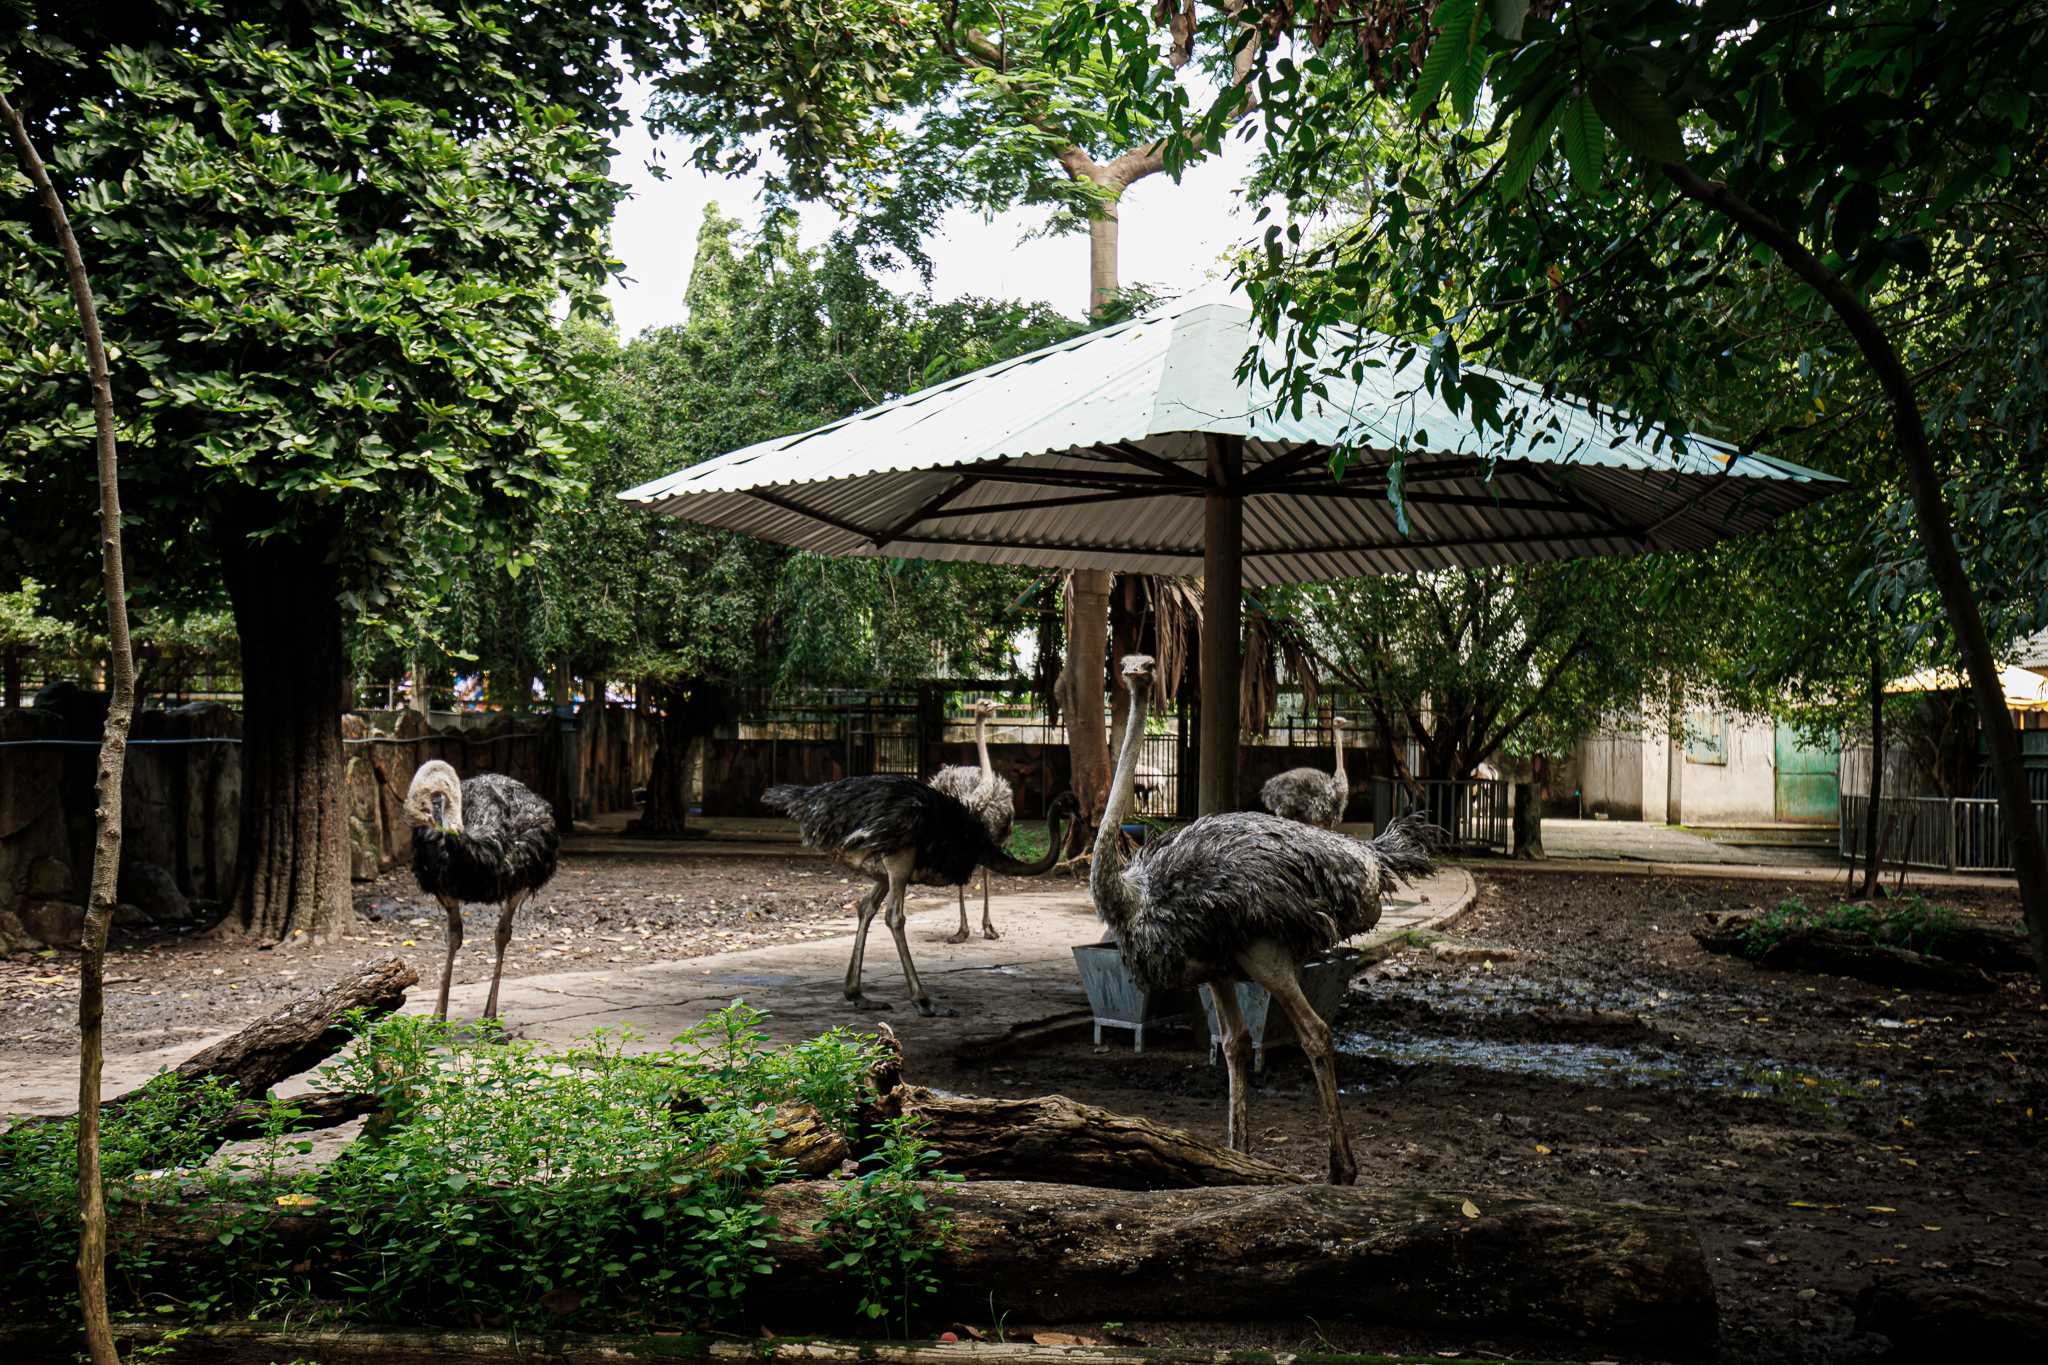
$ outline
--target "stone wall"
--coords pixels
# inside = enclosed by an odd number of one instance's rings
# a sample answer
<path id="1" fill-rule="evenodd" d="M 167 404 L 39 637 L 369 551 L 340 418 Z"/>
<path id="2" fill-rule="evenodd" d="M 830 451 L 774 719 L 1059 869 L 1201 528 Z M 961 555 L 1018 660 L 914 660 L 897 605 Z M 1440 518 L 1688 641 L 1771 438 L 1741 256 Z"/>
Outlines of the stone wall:
<path id="1" fill-rule="evenodd" d="M 499 714 L 481 726 L 437 725 L 419 713 L 403 712 L 392 732 L 374 731 L 361 716 L 344 717 L 351 875 L 365 879 L 409 862 L 410 832 L 400 813 L 405 789 L 420 762 L 447 760 L 464 779 L 486 771 L 506 773 L 544 795 L 569 819 L 632 806 L 632 789 L 646 780 L 654 746 L 652 728 L 627 707 L 586 704 L 568 728 L 554 716 Z M 128 751 L 123 800 L 123 857 L 117 923 L 174 925 L 207 919 L 232 888 L 240 818 L 242 717 L 221 702 L 139 712 L 131 736 Z M 94 778 L 108 695 L 64 683 L 42 690 L 31 707 L 0 710 L 0 776 L 0 953 L 76 943 L 88 894 L 95 830 Z"/>

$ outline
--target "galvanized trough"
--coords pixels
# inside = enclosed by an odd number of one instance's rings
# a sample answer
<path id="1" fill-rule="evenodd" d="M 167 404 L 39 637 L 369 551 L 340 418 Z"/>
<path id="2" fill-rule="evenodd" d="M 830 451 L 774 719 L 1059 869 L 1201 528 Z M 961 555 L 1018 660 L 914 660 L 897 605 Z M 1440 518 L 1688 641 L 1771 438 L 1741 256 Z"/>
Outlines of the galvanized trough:
<path id="1" fill-rule="evenodd" d="M 1151 992 L 1141 991 L 1128 978 L 1114 941 L 1073 946 L 1072 951 L 1094 1014 L 1094 1041 L 1100 1045 L 1104 1026 L 1133 1030 L 1133 1052 L 1143 1053 L 1146 1031 L 1151 1028 L 1192 1023 L 1199 1007 L 1194 990 Z"/>

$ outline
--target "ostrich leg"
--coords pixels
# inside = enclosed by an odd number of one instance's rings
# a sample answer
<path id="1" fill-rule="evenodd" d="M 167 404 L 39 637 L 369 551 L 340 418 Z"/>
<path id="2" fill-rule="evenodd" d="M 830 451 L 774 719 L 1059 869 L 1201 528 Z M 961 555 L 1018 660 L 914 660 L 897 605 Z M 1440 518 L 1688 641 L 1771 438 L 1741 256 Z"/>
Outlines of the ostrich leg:
<path id="1" fill-rule="evenodd" d="M 987 940 L 999 940 L 1001 936 L 993 926 L 990 914 L 990 883 L 992 875 L 987 868 L 982 868 L 983 907 L 982 928 L 983 937 Z M 963 912 L 963 933 L 965 928 L 965 920 Z"/>
<path id="2" fill-rule="evenodd" d="M 889 889 L 889 879 L 885 876 L 877 877 L 875 886 L 862 902 L 857 912 L 859 917 L 853 949 L 843 988 L 844 996 L 853 1008 L 861 1010 L 887 1010 L 893 1007 L 887 1002 L 873 1000 L 863 995 L 861 979 L 866 937 L 874 917 Z"/>
<path id="3" fill-rule="evenodd" d="M 1356 1182 L 1357 1168 L 1341 1111 L 1335 1067 L 1333 1035 L 1330 1026 L 1318 1015 L 1300 986 L 1298 965 L 1289 953 L 1271 941 L 1259 941 L 1236 955 L 1238 963 L 1251 979 L 1267 990 L 1291 1021 L 1317 1080 L 1328 1127 L 1330 1165 L 1328 1184 L 1350 1185 Z"/>
<path id="4" fill-rule="evenodd" d="M 895 942 L 908 987 L 919 1014 L 929 1017 L 947 1017 L 955 1014 L 954 1010 L 931 999 L 923 986 L 914 963 L 906 932 L 905 898 L 910 879 L 915 869 L 915 854 L 907 852 L 889 859 L 886 864 L 889 874 L 889 892 L 886 922 Z"/>
<path id="5" fill-rule="evenodd" d="M 1228 981 L 1206 982 L 1223 1034 L 1222 1049 L 1227 1066 L 1229 1102 L 1226 1145 L 1236 1151 L 1249 1153 L 1251 1149 L 1249 1129 L 1249 1097 L 1253 1048 L 1248 1028 L 1238 1004 L 1235 983 Z"/>
<path id="6" fill-rule="evenodd" d="M 435 1017 L 446 1019 L 451 984 L 453 960 L 463 941 L 463 924 L 460 904 L 446 897 L 438 897 L 447 919 L 445 942 L 444 969 L 441 978 Z"/>
<path id="7" fill-rule="evenodd" d="M 505 953 L 511 937 L 515 914 L 529 893 L 520 892 L 504 904 L 495 937 L 496 959 L 492 981 L 483 1017 L 492 1020 L 497 1018 L 497 1000 Z"/>
<path id="8" fill-rule="evenodd" d="M 969 919 L 964 897 L 964 885 L 956 886 L 959 899 L 960 922 L 957 931 L 946 939 L 946 943 L 955 944 L 966 942 L 970 936 Z"/>

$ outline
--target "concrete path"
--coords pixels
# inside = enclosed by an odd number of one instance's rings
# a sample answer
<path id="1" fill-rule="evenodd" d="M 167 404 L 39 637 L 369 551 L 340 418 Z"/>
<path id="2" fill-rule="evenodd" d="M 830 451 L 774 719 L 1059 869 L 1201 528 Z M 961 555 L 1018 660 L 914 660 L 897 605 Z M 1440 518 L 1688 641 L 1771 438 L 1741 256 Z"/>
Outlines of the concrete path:
<path id="1" fill-rule="evenodd" d="M 1833 845 L 1790 845 L 1728 844 L 1680 828 L 1635 821 L 1607 821 L 1546 818 L 1543 823 L 1543 843 L 1551 858 L 1580 859 L 1610 859 L 1677 864 L 1713 864 L 1767 866 L 1840 866 Z"/>
<path id="2" fill-rule="evenodd" d="M 836 1027 L 863 1030 L 883 1019 L 903 1041 L 912 1078 L 929 1077 L 958 1055 L 988 1055 L 1086 1025 L 1091 1016 L 1070 949 L 1105 937 L 1082 884 L 1053 882 L 1042 892 L 995 897 L 991 911 L 1002 940 L 943 941 L 957 926 L 956 901 L 949 895 L 912 899 L 906 932 L 918 970 L 933 998 L 957 1011 L 952 1017 L 923 1018 L 911 1007 L 893 941 L 878 919 L 869 935 L 864 976 L 869 997 L 894 1003 L 885 1013 L 849 1009 L 842 990 L 852 940 L 845 935 L 627 969 L 583 970 L 510 979 L 501 986 L 500 1013 L 513 1036 L 560 1045 L 604 1027 L 630 1026 L 648 1035 L 633 1051 L 665 1048 L 673 1037 L 738 997 L 770 1014 L 767 1030 L 779 1043 L 800 1040 Z M 1408 931 L 1443 931 L 1469 908 L 1476 892 L 1468 871 L 1450 866 L 1389 902 L 1376 929 L 1354 942 L 1366 948 Z M 76 1060 L 57 1057 L 0 1059 L 0 1112 L 67 1113 L 75 1109 Z M 116 1095 L 218 1040 L 221 1035 L 150 1052 L 109 1057 L 103 1092 Z M 453 989 L 450 1016 L 474 1019 L 484 1004 L 487 982 Z M 431 1008 L 431 993 L 415 987 L 407 1010 L 419 1014 Z M 303 1076 L 279 1089 L 285 1096 L 311 1088 Z"/>

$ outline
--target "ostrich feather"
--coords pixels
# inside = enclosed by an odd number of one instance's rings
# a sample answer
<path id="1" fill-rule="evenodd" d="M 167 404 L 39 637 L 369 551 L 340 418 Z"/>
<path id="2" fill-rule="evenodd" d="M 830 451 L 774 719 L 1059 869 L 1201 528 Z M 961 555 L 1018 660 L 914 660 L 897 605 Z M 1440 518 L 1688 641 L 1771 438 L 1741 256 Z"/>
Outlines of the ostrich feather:
<path id="1" fill-rule="evenodd" d="M 918 870 L 914 880 L 927 885 L 959 885 L 970 881 L 977 866 L 1008 861 L 975 814 L 961 800 L 926 783 L 904 775 L 882 774 L 847 778 L 807 787 L 781 785 L 765 791 L 762 804 L 795 820 L 804 846 L 832 851 L 860 866 L 908 850 L 915 850 Z"/>
<path id="2" fill-rule="evenodd" d="M 1279 942 L 1299 961 L 1307 961 L 1379 922 L 1381 897 L 1396 888 L 1396 881 L 1429 874 L 1434 868 L 1418 836 L 1421 817 L 1409 817 L 1369 843 L 1260 812 L 1236 812 L 1202 818 L 1141 851 L 1121 875 L 1139 910 L 1117 934 L 1127 971 L 1143 990 L 1170 989 L 1221 978 L 1240 979 L 1233 958 L 1248 942 L 1263 939 Z"/>
<path id="3" fill-rule="evenodd" d="M 555 875 L 559 851 L 559 838 L 550 804 L 522 784 L 501 774 L 483 773 L 460 784 L 461 831 L 445 831 L 430 823 L 413 829 L 412 870 L 422 892 L 464 903 L 503 903 L 522 892 L 536 892 Z"/>
<path id="4" fill-rule="evenodd" d="M 1285 771 L 1268 780 L 1261 789 L 1260 800 L 1268 811 L 1289 821 L 1327 830 L 1340 821 L 1350 793 L 1348 781 L 1326 772 L 1305 767 Z"/>

